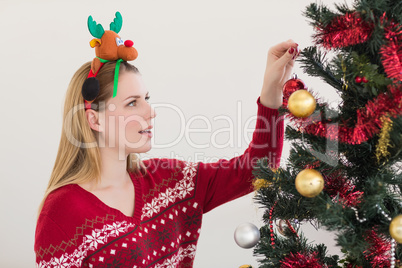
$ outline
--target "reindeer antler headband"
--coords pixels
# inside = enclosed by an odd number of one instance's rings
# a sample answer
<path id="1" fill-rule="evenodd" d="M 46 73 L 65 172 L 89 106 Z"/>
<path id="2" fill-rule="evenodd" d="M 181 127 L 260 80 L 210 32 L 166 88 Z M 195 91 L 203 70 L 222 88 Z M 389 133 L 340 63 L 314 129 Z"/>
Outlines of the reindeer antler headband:
<path id="1" fill-rule="evenodd" d="M 88 18 L 88 28 L 91 34 L 95 38 L 90 41 L 90 46 L 95 49 L 96 56 L 91 63 L 91 69 L 86 80 L 83 85 L 82 89 L 82 93 L 85 103 L 85 109 L 91 109 L 91 103 L 95 100 L 99 93 L 100 88 L 98 79 L 95 77 L 105 62 L 113 61 L 117 60 L 115 71 L 114 80 L 113 98 L 116 96 L 117 92 L 119 70 L 121 61 L 129 61 L 137 59 L 138 54 L 137 50 L 133 47 L 133 41 L 129 40 L 123 41 L 118 34 L 120 32 L 122 25 L 122 17 L 120 13 L 116 11 L 114 20 L 110 24 L 110 30 L 104 30 L 102 25 L 96 23 L 90 15 Z"/>

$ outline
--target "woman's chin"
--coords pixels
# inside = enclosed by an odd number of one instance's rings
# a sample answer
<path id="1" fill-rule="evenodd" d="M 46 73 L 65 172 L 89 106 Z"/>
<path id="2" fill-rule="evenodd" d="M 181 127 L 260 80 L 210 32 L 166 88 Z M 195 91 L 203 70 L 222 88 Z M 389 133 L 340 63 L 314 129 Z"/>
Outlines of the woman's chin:
<path id="1" fill-rule="evenodd" d="M 146 142 L 148 143 L 140 147 L 136 148 L 134 148 L 127 146 L 126 149 L 128 153 L 145 153 L 151 150 L 152 148 L 151 144 L 150 142 Z"/>

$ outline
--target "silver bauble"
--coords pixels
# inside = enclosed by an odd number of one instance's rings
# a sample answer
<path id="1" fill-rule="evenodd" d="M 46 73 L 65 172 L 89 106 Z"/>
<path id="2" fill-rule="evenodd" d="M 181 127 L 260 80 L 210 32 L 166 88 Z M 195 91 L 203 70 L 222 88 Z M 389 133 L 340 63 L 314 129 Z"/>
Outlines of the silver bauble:
<path id="1" fill-rule="evenodd" d="M 254 224 L 250 223 L 244 223 L 239 225 L 236 229 L 234 233 L 234 238 L 236 242 L 240 247 L 245 248 L 251 248 L 255 246 L 258 242 L 260 239 L 260 232 L 259 230 Z"/>

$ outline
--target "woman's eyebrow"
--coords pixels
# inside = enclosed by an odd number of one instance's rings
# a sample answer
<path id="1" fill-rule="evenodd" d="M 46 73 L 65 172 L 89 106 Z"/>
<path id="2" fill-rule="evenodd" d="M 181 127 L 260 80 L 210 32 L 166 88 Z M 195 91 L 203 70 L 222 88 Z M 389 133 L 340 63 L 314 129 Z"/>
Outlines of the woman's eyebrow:
<path id="1" fill-rule="evenodd" d="M 129 99 L 130 98 L 139 98 L 142 96 L 138 95 L 131 95 L 133 96 L 128 96 L 125 100 Z M 147 92 L 146 95 L 149 95 L 149 92 Z"/>

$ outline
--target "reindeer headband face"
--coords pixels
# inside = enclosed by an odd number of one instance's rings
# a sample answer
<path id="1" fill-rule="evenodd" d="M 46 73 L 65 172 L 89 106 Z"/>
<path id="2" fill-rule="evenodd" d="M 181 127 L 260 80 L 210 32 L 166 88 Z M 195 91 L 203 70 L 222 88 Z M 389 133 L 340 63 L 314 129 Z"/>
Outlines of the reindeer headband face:
<path id="1" fill-rule="evenodd" d="M 118 79 L 119 69 L 121 61 L 129 61 L 134 60 L 139 56 L 137 51 L 133 46 L 133 41 L 129 40 L 123 41 L 118 34 L 120 32 L 122 25 L 122 17 L 120 13 L 116 12 L 114 20 L 110 24 L 110 30 L 105 31 L 102 25 L 95 22 L 91 16 L 88 17 L 88 28 L 91 34 L 95 38 L 90 41 L 90 46 L 95 49 L 96 56 L 91 63 L 91 69 L 86 80 L 83 85 L 82 89 L 82 93 L 85 103 L 85 109 L 91 109 L 91 103 L 95 100 L 99 93 L 100 88 L 98 79 L 95 77 L 105 62 L 113 61 L 117 61 L 115 70 L 114 83 L 113 98 L 116 96 L 117 92 Z"/>

